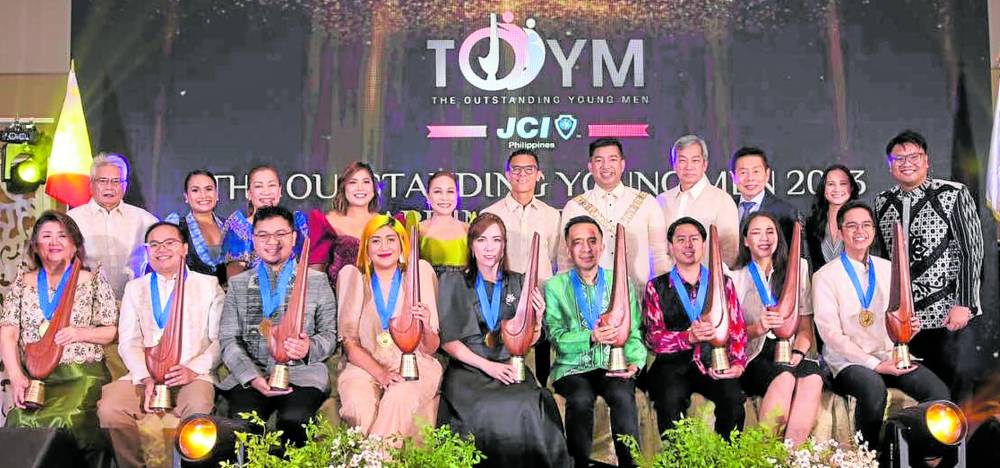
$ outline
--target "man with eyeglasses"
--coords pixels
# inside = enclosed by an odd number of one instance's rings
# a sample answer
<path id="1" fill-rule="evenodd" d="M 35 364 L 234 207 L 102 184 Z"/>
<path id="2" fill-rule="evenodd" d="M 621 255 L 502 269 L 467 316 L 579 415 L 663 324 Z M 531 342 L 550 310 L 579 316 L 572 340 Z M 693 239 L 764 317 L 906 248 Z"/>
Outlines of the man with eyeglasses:
<path id="1" fill-rule="evenodd" d="M 564 230 L 569 221 L 579 216 L 589 216 L 599 223 L 603 233 L 603 253 L 600 259 L 600 266 L 612 270 L 616 244 L 616 226 L 621 223 L 625 228 L 629 276 L 634 288 L 641 290 L 650 278 L 669 270 L 669 260 L 666 244 L 666 226 L 662 213 L 651 195 L 625 185 L 622 180 L 626 165 L 626 161 L 621 141 L 611 138 L 600 138 L 590 143 L 588 169 L 595 186 L 590 190 L 569 200 L 562 211 L 560 230 Z M 573 267 L 571 256 L 564 239 L 560 236 L 559 261 L 559 271 L 566 271 Z"/>
<path id="2" fill-rule="evenodd" d="M 142 440 L 139 435 L 139 422 L 153 411 L 150 407 L 157 383 L 169 386 L 174 408 L 168 412 L 180 419 L 199 413 L 210 413 L 214 406 L 214 371 L 219 362 L 220 352 L 218 337 L 219 323 L 225 295 L 215 277 L 189 270 L 184 278 L 185 289 L 179 365 L 169 369 L 164 382 L 154 382 L 146 365 L 144 349 L 158 344 L 171 319 L 172 295 L 178 280 L 181 263 L 188 253 L 189 245 L 186 235 L 176 224 L 160 221 L 146 230 L 145 245 L 153 272 L 126 283 L 118 325 L 119 353 L 128 371 L 127 375 L 103 387 L 97 413 L 102 427 L 108 431 L 118 465 L 124 467 L 143 467 Z"/>
<path id="3" fill-rule="evenodd" d="M 692 217 L 707 228 L 713 225 L 717 226 L 721 253 L 724 263 L 731 266 L 735 263 L 739 249 L 739 226 L 740 216 L 732 197 L 723 190 L 712 185 L 706 175 L 709 155 L 706 142 L 696 135 L 686 135 L 677 139 L 671 148 L 670 161 L 679 181 L 678 185 L 657 196 L 657 200 L 662 210 L 664 220 L 668 225 L 683 217 Z M 702 257 L 704 264 L 708 261 L 707 251 Z M 709 244 L 709 239 L 704 240 L 705 249 Z"/>
<path id="4" fill-rule="evenodd" d="M 948 388 L 932 370 L 917 362 L 907 369 L 899 369 L 893 352 L 894 344 L 887 333 L 886 320 L 890 299 L 891 261 L 869 254 L 876 235 L 873 209 L 863 202 L 855 200 L 847 202 L 838 212 L 837 221 L 844 244 L 844 250 L 841 255 L 818 270 L 813 277 L 813 303 L 815 323 L 824 343 L 822 354 L 834 376 L 833 389 L 837 394 L 854 396 L 857 401 L 855 423 L 869 447 L 877 447 L 887 403 L 887 387 L 897 388 L 920 402 L 949 398 Z M 915 340 L 927 331 L 920 331 L 922 321 L 914 317 L 910 324 L 918 331 Z"/>
<path id="5" fill-rule="evenodd" d="M 267 380 L 276 364 L 268 347 L 268 330 L 271 324 L 277 325 L 285 313 L 295 279 L 296 261 L 291 254 L 297 235 L 292 212 L 282 206 L 266 206 L 257 210 L 253 219 L 254 252 L 260 260 L 256 266 L 229 279 L 219 330 L 222 360 L 229 372 L 218 385 L 229 403 L 229 416 L 235 418 L 242 412 L 256 411 L 265 420 L 277 411 L 277 429 L 283 431 L 284 438 L 299 445 L 306 437 L 303 425 L 312 418 L 330 393 L 328 368 L 324 362 L 337 348 L 336 299 L 325 274 L 308 268 L 303 332 L 299 337 L 286 339 L 282 345 L 292 360 L 287 363 L 290 385 L 286 390 L 272 390 Z"/>
<path id="6" fill-rule="evenodd" d="M 527 272 L 533 234 L 537 232 L 540 238 L 539 247 L 538 269 L 539 287 L 543 287 L 545 282 L 553 275 L 556 263 L 560 235 L 559 230 L 560 215 L 558 210 L 538 199 L 535 195 L 538 183 L 545 177 L 540 168 L 538 155 L 532 150 L 520 149 L 513 152 L 508 158 L 505 170 L 505 176 L 511 186 L 509 194 L 483 210 L 483 213 L 492 213 L 500 217 L 506 227 L 507 235 L 506 251 L 510 270 L 522 274 Z M 540 382 L 545 382 L 549 374 L 549 360 L 550 354 L 548 341 L 544 336 L 534 348 L 536 366 L 534 370 Z"/>
<path id="7" fill-rule="evenodd" d="M 90 177 L 91 200 L 87 204 L 71 209 L 66 213 L 77 223 L 84 238 L 87 255 L 87 266 L 93 269 L 99 264 L 103 266 L 103 270 L 114 291 L 116 300 L 121 301 L 126 282 L 145 273 L 146 262 L 143 235 L 150 226 L 158 221 L 156 217 L 141 208 L 125 203 L 123 199 L 128 187 L 129 166 L 127 162 L 121 155 L 100 153 L 93 161 Z"/>
<path id="8" fill-rule="evenodd" d="M 981 276 L 983 272 L 984 241 L 981 223 L 973 196 L 966 186 L 960 183 L 929 177 L 929 159 L 927 143 L 923 135 L 907 129 L 890 140 L 886 147 L 887 161 L 890 173 L 898 185 L 881 193 L 874 199 L 879 237 L 891 257 L 896 222 L 902 222 L 908 246 L 914 305 L 925 330 L 910 343 L 911 351 L 948 384 L 954 397 L 959 400 L 971 396 L 976 370 L 974 331 L 969 326 L 973 318 L 981 314 L 980 301 Z"/>

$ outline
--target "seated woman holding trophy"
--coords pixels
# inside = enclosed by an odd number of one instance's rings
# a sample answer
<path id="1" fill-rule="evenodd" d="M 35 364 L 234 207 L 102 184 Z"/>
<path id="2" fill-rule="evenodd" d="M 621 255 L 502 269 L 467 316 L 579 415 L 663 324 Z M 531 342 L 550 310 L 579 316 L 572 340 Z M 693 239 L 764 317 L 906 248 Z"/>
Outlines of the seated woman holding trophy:
<path id="1" fill-rule="evenodd" d="M 774 424 L 775 429 L 796 446 L 804 442 L 811 433 L 817 417 L 823 385 L 818 358 L 813 350 L 815 342 L 810 296 L 808 264 L 801 257 L 801 225 L 796 223 L 792 233 L 792 247 L 788 248 L 776 217 L 767 211 L 757 211 L 748 216 L 741 226 L 743 240 L 732 276 L 739 302 L 744 313 L 749 340 L 746 347 L 748 365 L 740 380 L 747 395 L 763 397 L 759 410 L 759 420 Z"/>
<path id="2" fill-rule="evenodd" d="M 65 214 L 51 210 L 43 213 L 34 224 L 29 242 L 31 270 L 19 272 L 5 299 L 0 317 L 0 352 L 10 383 L 15 406 L 7 416 L 5 426 L 9 428 L 56 428 L 69 430 L 84 454 L 88 465 L 95 466 L 107 443 L 98 426 L 96 406 L 103 385 L 111 379 L 105 365 L 103 346 L 115 339 L 117 314 L 113 289 L 100 271 L 91 272 L 82 269 L 86 259 L 83 237 L 76 223 Z"/>
<path id="3" fill-rule="evenodd" d="M 560 416 L 552 395 L 540 385 L 524 363 L 524 357 L 540 336 L 546 304 L 538 287 L 538 253 L 539 235 L 535 233 L 527 275 L 509 271 L 506 249 L 507 233 L 502 220 L 494 214 L 484 213 L 477 217 L 469 228 L 468 241 L 470 262 L 465 272 L 444 272 L 439 279 L 442 347 L 451 357 L 442 382 L 442 398 L 438 415 L 438 425 L 448 424 L 458 433 L 475 435 L 476 446 L 487 456 L 480 466 L 507 467 L 525 464 L 540 467 L 563 467 L 570 463 Z"/>
<path id="4" fill-rule="evenodd" d="M 337 281 L 337 289 L 342 299 L 339 306 L 339 322 L 345 355 L 337 380 L 338 392 L 341 397 L 340 416 L 347 424 L 358 427 L 366 434 L 388 436 L 397 434 L 407 437 L 419 436 L 421 425 L 434 425 L 438 400 L 437 396 L 442 374 L 441 365 L 433 355 L 439 346 L 437 305 L 434 287 L 435 277 L 431 264 L 421 260 L 402 224 L 390 216 L 376 215 L 363 227 L 357 266 L 349 265 L 341 268 Z"/>
<path id="5" fill-rule="evenodd" d="M 118 325 L 119 344 L 118 350 L 129 373 L 120 379 L 104 386 L 97 408 L 102 428 L 108 429 L 118 465 L 125 467 L 142 467 L 143 440 L 138 427 L 142 424 L 151 424 L 153 428 L 171 427 L 190 415 L 211 412 L 214 406 L 214 371 L 219 363 L 218 327 L 225 295 L 216 276 L 188 270 L 185 264 L 190 246 L 186 233 L 178 225 L 168 222 L 158 222 L 147 229 L 144 242 L 153 272 L 126 283 Z M 173 415 L 173 422 L 159 416 Z"/>
<path id="6" fill-rule="evenodd" d="M 857 398 L 856 419 L 857 429 L 870 446 L 877 446 L 887 400 L 886 387 L 896 387 L 920 402 L 950 398 L 948 387 L 930 370 L 911 361 L 904 344 L 898 347 L 892 338 L 906 336 L 906 340 L 920 329 L 920 320 L 913 314 L 912 297 L 908 293 L 909 281 L 893 274 L 893 270 L 904 271 L 908 278 L 909 264 L 906 258 L 894 258 L 893 262 L 871 255 L 869 251 L 877 233 L 872 207 L 860 201 L 852 201 L 842 206 L 837 215 L 837 223 L 845 248 L 839 257 L 826 264 L 813 276 L 813 303 L 816 325 L 824 343 L 823 355 L 834 375 L 834 391 Z M 897 297 L 890 297 L 890 285 L 897 281 Z M 904 257 L 907 249 L 895 248 L 895 252 Z"/>

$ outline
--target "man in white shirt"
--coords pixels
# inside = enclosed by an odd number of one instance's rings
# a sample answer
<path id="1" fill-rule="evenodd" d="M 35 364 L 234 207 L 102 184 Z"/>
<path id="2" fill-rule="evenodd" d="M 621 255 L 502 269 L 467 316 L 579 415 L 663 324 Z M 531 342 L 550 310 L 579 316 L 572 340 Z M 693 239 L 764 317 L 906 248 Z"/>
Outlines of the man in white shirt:
<path id="1" fill-rule="evenodd" d="M 559 211 L 535 197 L 537 183 L 543 178 L 537 154 L 531 150 L 521 149 L 512 153 L 508 159 L 505 171 L 505 175 L 510 184 L 510 193 L 506 196 L 483 210 L 483 213 L 493 213 L 501 218 L 507 230 L 506 250 L 510 270 L 519 273 L 526 273 L 533 234 L 537 232 L 540 236 L 538 268 L 540 287 L 554 274 L 553 268 L 556 263 L 560 236 Z"/>
<path id="2" fill-rule="evenodd" d="M 101 263 L 104 272 L 115 293 L 116 299 L 121 300 L 126 282 L 143 274 L 145 267 L 145 253 L 142 246 L 144 233 L 153 224 L 157 222 L 157 218 L 145 210 L 122 202 L 128 186 L 128 163 L 121 155 L 100 153 L 93 161 L 90 177 L 91 200 L 87 204 L 71 209 L 67 213 L 77 224 L 84 238 L 87 255 L 87 266 L 92 269 Z"/>
<path id="3" fill-rule="evenodd" d="M 103 387 L 101 399 L 98 403 L 98 414 L 102 428 L 108 429 L 118 464 L 124 467 L 143 466 L 141 455 L 142 440 L 139 436 L 138 422 L 151 412 L 150 404 L 156 383 L 166 384 L 170 389 L 175 405 L 171 413 L 179 419 L 198 413 L 210 413 L 214 405 L 214 383 L 213 372 L 220 362 L 219 324 L 225 296 L 215 277 L 188 270 L 186 275 L 181 330 L 180 363 L 168 370 L 165 382 L 156 382 L 147 368 L 144 349 L 157 345 L 171 320 L 172 295 L 180 270 L 179 266 L 188 252 L 188 240 L 177 225 L 161 221 L 150 228 L 145 238 L 153 272 L 131 281 L 126 285 L 118 325 L 119 353 L 129 372 L 126 376 Z"/>
<path id="4" fill-rule="evenodd" d="M 662 214 L 651 195 L 626 186 L 621 181 L 625 168 L 625 157 L 620 141 L 612 138 L 602 138 L 592 142 L 589 147 L 590 155 L 588 169 L 596 185 L 594 188 L 568 201 L 562 212 L 560 231 L 574 217 L 585 215 L 597 220 L 605 234 L 603 238 L 604 249 L 599 266 L 608 269 L 613 269 L 616 227 L 618 223 L 625 225 L 627 258 L 630 278 L 636 290 L 644 290 L 646 282 L 651 278 L 668 271 L 670 266 L 666 245 L 666 225 Z M 567 270 L 573 266 L 564 239 L 560 236 L 559 259 L 559 271 Z"/>
<path id="5" fill-rule="evenodd" d="M 705 174 L 708 167 L 708 154 L 707 145 L 703 139 L 695 135 L 686 135 L 681 137 L 673 144 L 670 154 L 670 162 L 679 180 L 679 185 L 659 195 L 656 199 L 662 209 L 664 221 L 668 225 L 685 216 L 694 218 L 708 229 L 712 225 L 716 225 L 719 233 L 720 247 L 724 263 L 728 266 L 734 265 L 739 251 L 739 214 L 732 197 L 722 190 L 711 185 Z M 704 264 L 708 262 L 707 248 L 710 239 L 705 240 L 706 254 L 702 256 Z"/>

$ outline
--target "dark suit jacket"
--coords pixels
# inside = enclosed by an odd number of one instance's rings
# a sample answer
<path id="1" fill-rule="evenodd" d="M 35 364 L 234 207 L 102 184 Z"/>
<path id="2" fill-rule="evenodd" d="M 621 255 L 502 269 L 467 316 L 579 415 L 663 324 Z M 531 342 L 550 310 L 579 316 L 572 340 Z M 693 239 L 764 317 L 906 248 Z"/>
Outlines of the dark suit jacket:
<path id="1" fill-rule="evenodd" d="M 786 240 L 786 245 L 790 246 L 795 221 L 799 221 L 803 223 L 803 229 L 801 233 L 801 257 L 807 259 L 810 257 L 805 240 L 805 227 L 798 210 L 792 205 L 786 201 L 766 191 L 758 211 L 765 211 L 770 213 L 778 219 L 779 226 Z M 737 195 L 733 197 L 738 209 L 740 205 L 740 196 Z M 741 234 L 742 232 L 742 219 L 741 221 Z"/>

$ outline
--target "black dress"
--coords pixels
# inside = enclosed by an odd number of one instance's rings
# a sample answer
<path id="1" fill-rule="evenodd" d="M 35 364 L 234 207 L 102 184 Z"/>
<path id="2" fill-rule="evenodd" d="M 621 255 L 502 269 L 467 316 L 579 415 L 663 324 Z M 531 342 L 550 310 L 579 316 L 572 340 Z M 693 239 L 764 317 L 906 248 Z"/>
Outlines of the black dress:
<path id="1" fill-rule="evenodd" d="M 456 433 L 474 435 L 477 448 L 487 456 L 479 466 L 505 467 L 563 467 L 571 465 L 560 415 L 553 398 L 547 389 L 540 387 L 530 369 L 526 369 L 527 377 L 524 383 L 506 385 L 478 369 L 451 358 L 443 377 L 437 425 L 449 424 Z M 439 281 L 440 342 L 460 341 L 477 355 L 496 362 L 507 362 L 510 356 L 500 339 L 493 348 L 486 346 L 484 337 L 487 327 L 482 317 L 474 285 L 468 285 L 462 272 L 444 272 Z M 506 273 L 502 293 L 500 320 L 513 318 L 524 277 L 517 273 Z M 487 297 L 492 301 L 493 283 L 486 282 Z M 499 322 L 496 334 L 499 339 Z"/>

